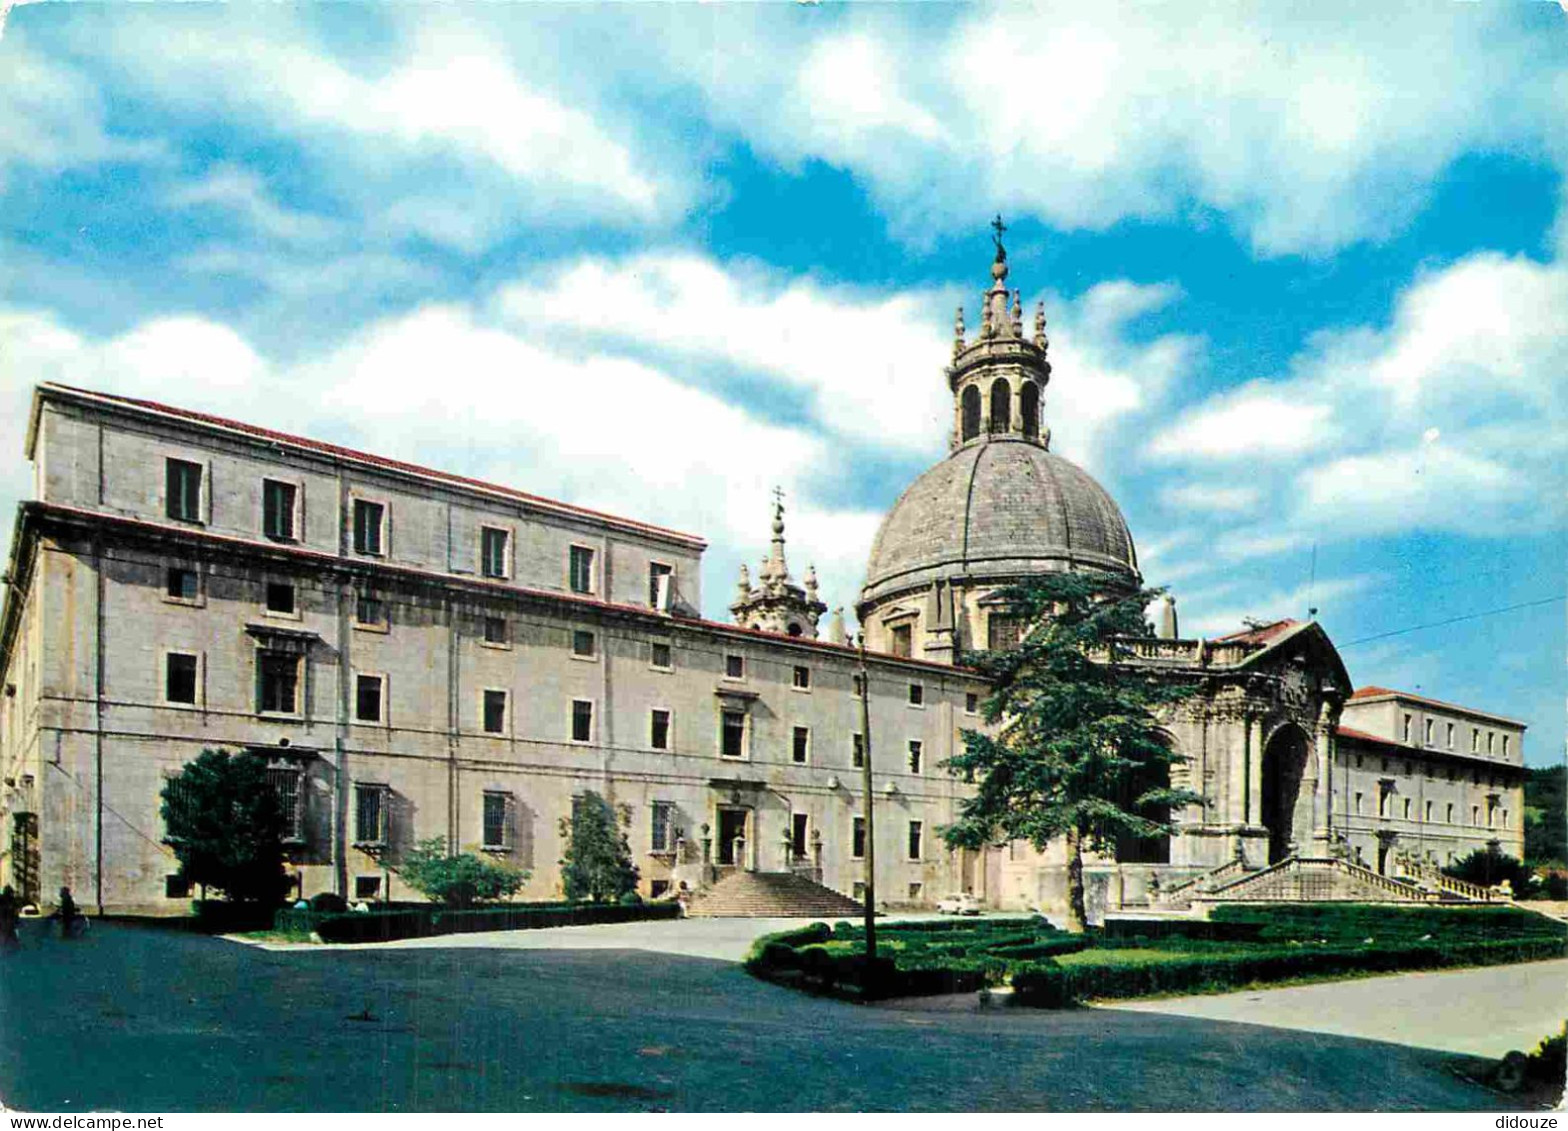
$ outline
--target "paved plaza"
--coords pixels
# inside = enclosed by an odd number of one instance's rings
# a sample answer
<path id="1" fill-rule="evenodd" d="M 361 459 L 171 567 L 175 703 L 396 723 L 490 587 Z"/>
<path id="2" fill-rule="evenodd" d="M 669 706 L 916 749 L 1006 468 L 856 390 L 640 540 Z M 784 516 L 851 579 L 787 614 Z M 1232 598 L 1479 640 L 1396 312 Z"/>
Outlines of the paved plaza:
<path id="1" fill-rule="evenodd" d="M 378 1110 L 1506 1110 L 1508 1101 L 1460 1078 L 1454 1068 L 1476 1064 L 1439 1047 L 1279 1027 L 1271 1017 L 1196 1017 L 1136 1008 L 981 1011 L 966 1000 L 938 999 L 875 1008 L 811 998 L 749 978 L 733 959 L 768 922 L 731 920 L 472 935 L 372 947 L 268 949 L 168 930 L 100 923 L 80 942 L 45 937 L 42 923 L 23 924 L 23 950 L 0 958 L 0 1094 L 7 1108 L 38 1111 Z M 1460 1001 L 1472 992 L 1466 977 L 1485 977 L 1493 993 L 1529 997 L 1543 977 L 1562 985 L 1565 962 L 1448 975 L 1443 993 Z M 1340 984 L 1319 1011 L 1346 1007 L 1417 975 Z M 1487 1025 L 1494 1003 L 1476 995 L 1473 1024 Z"/>

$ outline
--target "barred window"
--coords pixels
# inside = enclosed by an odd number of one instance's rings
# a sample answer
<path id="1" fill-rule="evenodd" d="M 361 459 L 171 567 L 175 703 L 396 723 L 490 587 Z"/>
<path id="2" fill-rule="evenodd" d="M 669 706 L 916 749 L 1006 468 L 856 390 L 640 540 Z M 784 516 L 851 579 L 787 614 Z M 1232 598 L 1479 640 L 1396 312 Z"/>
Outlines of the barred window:
<path id="1" fill-rule="evenodd" d="M 673 849 L 673 839 L 672 832 L 675 807 L 673 803 L 655 801 L 651 807 L 651 852 L 665 852 Z"/>
<path id="2" fill-rule="evenodd" d="M 500 791 L 486 791 L 483 795 L 483 847 L 492 850 L 504 849 L 510 846 L 510 839 L 508 833 L 508 816 L 510 805 L 510 795 Z"/>
<path id="3" fill-rule="evenodd" d="M 385 844 L 388 836 L 388 804 L 390 789 L 384 785 L 361 784 L 355 786 L 355 844 L 375 846 Z"/>
<path id="4" fill-rule="evenodd" d="M 272 766 L 267 769 L 267 779 L 276 794 L 284 820 L 284 837 L 286 841 L 301 841 L 303 837 L 303 806 L 304 794 L 301 786 L 303 774 L 299 768 L 290 766 Z"/>

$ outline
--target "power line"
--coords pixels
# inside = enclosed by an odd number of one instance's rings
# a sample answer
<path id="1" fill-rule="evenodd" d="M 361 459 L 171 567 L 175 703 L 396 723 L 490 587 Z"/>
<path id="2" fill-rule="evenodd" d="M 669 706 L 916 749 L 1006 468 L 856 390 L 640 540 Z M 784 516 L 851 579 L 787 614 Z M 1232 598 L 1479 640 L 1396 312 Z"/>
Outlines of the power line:
<path id="1" fill-rule="evenodd" d="M 1568 600 L 1568 593 L 1526 602 L 1490 610 L 1460 616 L 1377 634 L 1335 645 L 1340 650 L 1361 644 L 1432 628 L 1444 626 L 1528 608 L 1536 607 Z"/>

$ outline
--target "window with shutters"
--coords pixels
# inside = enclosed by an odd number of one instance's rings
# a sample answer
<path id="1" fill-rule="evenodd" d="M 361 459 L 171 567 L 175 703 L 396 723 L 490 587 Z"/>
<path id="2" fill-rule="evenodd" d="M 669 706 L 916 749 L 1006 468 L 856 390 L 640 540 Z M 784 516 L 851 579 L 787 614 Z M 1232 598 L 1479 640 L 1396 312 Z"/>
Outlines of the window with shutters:
<path id="1" fill-rule="evenodd" d="M 202 465 L 193 462 L 169 457 L 166 461 L 166 514 L 170 519 L 193 523 L 201 521 L 201 509 Z"/>
<path id="2" fill-rule="evenodd" d="M 384 533 L 386 508 L 383 503 L 362 499 L 355 499 L 353 505 L 353 544 L 356 553 L 371 556 L 381 556 L 384 551 Z"/>
<path id="3" fill-rule="evenodd" d="M 296 511 L 298 499 L 298 487 L 294 484 L 264 478 L 262 482 L 263 506 L 263 532 L 266 537 L 280 541 L 294 541 L 296 537 Z"/>
<path id="4" fill-rule="evenodd" d="M 484 578 L 501 579 L 509 576 L 509 531 L 492 527 L 481 527 L 481 571 Z"/>

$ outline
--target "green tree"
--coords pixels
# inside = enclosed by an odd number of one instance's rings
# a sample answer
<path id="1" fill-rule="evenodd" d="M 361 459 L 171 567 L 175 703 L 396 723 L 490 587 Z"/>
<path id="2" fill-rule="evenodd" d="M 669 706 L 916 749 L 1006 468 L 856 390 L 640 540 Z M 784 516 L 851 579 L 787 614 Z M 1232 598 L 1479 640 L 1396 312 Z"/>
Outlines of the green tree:
<path id="1" fill-rule="evenodd" d="M 451 908 L 464 908 L 477 904 L 504 899 L 516 893 L 527 880 L 529 873 L 502 862 L 484 858 L 469 852 L 452 855 L 447 854 L 445 838 L 439 836 L 419 842 L 404 858 L 397 871 L 403 881 L 433 902 L 442 903 Z"/>
<path id="2" fill-rule="evenodd" d="M 1491 887 L 1508 880 L 1515 898 L 1529 898 L 1534 895 L 1537 883 L 1533 870 L 1518 859 L 1504 853 L 1494 844 L 1474 850 L 1441 870 L 1446 874 L 1470 883 Z"/>
<path id="3" fill-rule="evenodd" d="M 564 887 L 568 900 L 590 899 L 596 902 L 613 901 L 635 890 L 639 872 L 632 862 L 629 843 L 615 808 L 596 792 L 588 791 L 575 801 L 571 819 L 561 821 L 561 831 L 567 842 L 566 856 L 561 862 Z"/>
<path id="4" fill-rule="evenodd" d="M 983 716 L 997 729 L 995 736 L 966 729 L 963 750 L 945 763 L 949 770 L 978 788 L 959 805 L 959 820 L 939 831 L 949 846 L 975 849 L 1009 840 L 1028 840 L 1038 851 L 1060 836 L 1068 851 L 1069 930 L 1081 931 L 1086 923 L 1082 851 L 1110 849 L 1118 838 L 1171 835 L 1170 810 L 1203 801 L 1199 793 L 1170 787 L 1170 766 L 1186 760 L 1172 749 L 1158 725 L 1158 711 L 1192 694 L 1197 686 L 1131 663 L 1131 640 L 1149 636 L 1143 612 L 1160 590 L 1129 591 L 1114 578 L 1089 572 L 1045 575 L 998 593 L 1006 614 L 1027 628 L 1016 648 L 967 654 L 964 661 L 992 681 Z"/>
<path id="5" fill-rule="evenodd" d="M 166 783 L 161 792 L 165 837 L 180 863 L 179 874 L 185 881 L 222 892 L 229 900 L 280 903 L 291 884 L 284 871 L 283 839 L 287 823 L 276 793 L 268 779 L 265 759 L 249 752 L 232 755 L 224 750 L 206 749 Z"/>
<path id="6" fill-rule="evenodd" d="M 1565 811 L 1565 787 L 1568 783 L 1568 769 L 1562 766 L 1528 769 L 1524 782 L 1524 859 L 1533 864 L 1562 866 L 1568 863 L 1568 815 Z"/>

